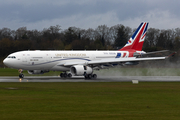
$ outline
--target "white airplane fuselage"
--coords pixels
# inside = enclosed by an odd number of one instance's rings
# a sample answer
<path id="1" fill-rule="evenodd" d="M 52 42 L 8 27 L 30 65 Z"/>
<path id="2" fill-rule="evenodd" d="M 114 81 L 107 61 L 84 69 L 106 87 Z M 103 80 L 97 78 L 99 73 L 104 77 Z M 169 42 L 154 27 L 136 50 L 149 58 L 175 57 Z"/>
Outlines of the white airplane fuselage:
<path id="1" fill-rule="evenodd" d="M 8 66 L 12 68 L 18 69 L 29 70 L 43 70 L 62 71 L 69 71 L 69 68 L 71 67 L 63 66 L 63 64 L 68 63 L 74 62 L 75 63 L 80 62 L 84 62 L 100 60 L 112 58 L 117 58 L 119 59 L 124 58 L 128 58 L 130 54 L 128 51 L 19 51 L 21 52 L 16 52 L 9 55 L 3 62 Z M 135 52 L 141 54 L 146 53 L 143 51 L 137 51 Z"/>

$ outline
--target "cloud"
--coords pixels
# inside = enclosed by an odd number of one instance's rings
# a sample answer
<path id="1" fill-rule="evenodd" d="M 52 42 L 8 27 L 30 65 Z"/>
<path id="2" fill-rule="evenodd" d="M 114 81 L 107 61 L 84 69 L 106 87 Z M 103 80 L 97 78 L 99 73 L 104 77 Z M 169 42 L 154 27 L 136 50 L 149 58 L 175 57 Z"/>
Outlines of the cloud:
<path id="1" fill-rule="evenodd" d="M 57 25 L 57 24 L 61 26 L 62 29 L 67 29 L 69 27 L 78 27 L 83 29 L 94 28 L 98 27 L 100 25 L 104 24 L 109 26 L 110 27 L 114 25 L 118 24 L 119 21 L 118 20 L 116 13 L 112 11 L 102 14 L 98 14 L 85 17 L 83 16 L 85 15 L 79 14 L 78 14 L 62 18 L 60 18 L 49 20 L 45 20 L 34 23 L 31 23 L 27 24 L 27 28 L 30 29 L 32 29 L 38 26 L 38 29 L 39 27 L 41 31 L 44 28 L 48 28 L 48 27 L 53 25 Z M 83 19 L 80 18 L 85 18 Z"/>
<path id="2" fill-rule="evenodd" d="M 61 18 L 54 19 L 50 20 L 45 20 L 34 23 L 30 23 L 26 26 L 30 29 L 36 28 L 38 26 L 39 29 L 48 28 L 50 26 L 59 24 L 62 28 L 62 29 L 66 29 L 73 26 L 78 27 L 83 29 L 94 28 L 98 27 L 98 25 L 104 25 L 104 24 L 110 27 L 114 25 L 121 24 L 128 26 L 132 28 L 137 28 L 138 24 L 144 21 L 150 23 L 150 25 L 149 27 L 161 29 L 170 29 L 179 27 L 178 24 L 180 24 L 180 23 L 179 19 L 168 11 L 163 11 L 156 9 L 157 10 L 148 11 L 147 13 L 140 17 L 131 18 L 123 20 L 120 20 L 118 17 L 117 13 L 114 11 L 110 11 L 106 13 L 102 14 L 96 14 L 88 16 L 84 16 L 83 14 L 78 14 Z"/>
<path id="3" fill-rule="evenodd" d="M 180 21 L 180 16 L 179 7 L 180 1 L 158 0 L 154 1 L 150 0 L 127 0 L 129 1 L 121 0 L 78 0 L 74 1 L 70 0 L 52 0 L 54 1 L 46 0 L 37 0 L 39 1 L 33 0 L 29 1 L 25 0 L 0 0 L 1 4 L 0 5 L 0 24 L 1 28 L 6 27 L 13 29 L 17 29 L 20 27 L 25 26 L 29 29 L 36 29 L 41 30 L 50 26 L 59 24 L 63 29 L 67 29 L 69 27 L 73 26 L 78 27 L 84 29 L 91 28 L 95 28 L 99 26 L 104 24 L 108 26 L 112 26 L 118 24 L 122 24 L 129 27 L 134 28 L 138 26 L 140 22 L 145 21 L 149 21 L 151 27 L 162 29 L 168 29 L 180 27 L 179 25 Z"/>
<path id="4" fill-rule="evenodd" d="M 157 9 L 149 11 L 148 10 L 147 14 L 144 15 L 140 17 L 131 18 L 124 21 L 119 21 L 124 24 L 133 27 L 131 28 L 136 28 L 135 23 L 139 23 L 143 21 L 151 23 L 149 27 L 161 29 L 170 29 L 180 27 L 179 24 L 180 26 L 180 21 L 178 17 L 177 16 L 173 14 L 168 11 L 164 11 Z"/>

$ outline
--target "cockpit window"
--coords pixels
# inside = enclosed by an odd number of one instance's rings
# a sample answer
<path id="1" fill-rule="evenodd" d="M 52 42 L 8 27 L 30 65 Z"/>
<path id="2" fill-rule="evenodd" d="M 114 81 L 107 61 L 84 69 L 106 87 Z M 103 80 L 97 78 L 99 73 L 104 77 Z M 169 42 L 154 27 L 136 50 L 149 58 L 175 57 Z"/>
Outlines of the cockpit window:
<path id="1" fill-rule="evenodd" d="M 16 58 L 15 56 L 9 56 L 7 58 L 17 59 Z"/>

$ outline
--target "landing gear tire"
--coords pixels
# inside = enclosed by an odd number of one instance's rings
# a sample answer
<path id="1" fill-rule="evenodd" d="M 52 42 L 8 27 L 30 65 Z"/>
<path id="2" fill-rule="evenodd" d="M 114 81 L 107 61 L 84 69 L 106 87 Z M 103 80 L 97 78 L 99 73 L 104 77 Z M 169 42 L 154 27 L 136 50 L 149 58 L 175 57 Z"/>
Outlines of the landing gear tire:
<path id="1" fill-rule="evenodd" d="M 65 73 L 61 73 L 60 76 L 62 78 L 66 78 L 67 76 L 67 74 Z"/>
<path id="2" fill-rule="evenodd" d="M 19 78 L 24 78 L 24 75 L 23 74 L 19 74 Z"/>
<path id="3" fill-rule="evenodd" d="M 62 78 L 63 77 L 63 73 L 60 73 L 60 77 Z"/>
<path id="4" fill-rule="evenodd" d="M 91 79 L 92 78 L 92 74 L 89 74 L 88 77 L 88 79 Z"/>
<path id="5" fill-rule="evenodd" d="M 67 73 L 64 73 L 64 78 L 67 78 Z"/>
<path id="6" fill-rule="evenodd" d="M 72 74 L 70 73 L 68 73 L 67 77 L 70 78 L 72 77 Z"/>
<path id="7" fill-rule="evenodd" d="M 87 75 L 88 74 L 84 75 L 85 79 L 96 79 L 97 77 L 97 75 L 95 74 L 89 74 Z"/>
<path id="8" fill-rule="evenodd" d="M 71 78 L 72 76 L 72 74 L 70 73 L 67 74 L 66 71 L 65 73 L 61 73 L 60 76 L 62 78 L 68 78 L 66 77 Z"/>
<path id="9" fill-rule="evenodd" d="M 96 73 L 95 75 L 94 73 L 92 76 L 93 79 L 96 79 L 97 77 Z"/>
<path id="10" fill-rule="evenodd" d="M 88 75 L 86 75 L 88 74 L 84 75 L 85 79 L 88 79 Z"/>

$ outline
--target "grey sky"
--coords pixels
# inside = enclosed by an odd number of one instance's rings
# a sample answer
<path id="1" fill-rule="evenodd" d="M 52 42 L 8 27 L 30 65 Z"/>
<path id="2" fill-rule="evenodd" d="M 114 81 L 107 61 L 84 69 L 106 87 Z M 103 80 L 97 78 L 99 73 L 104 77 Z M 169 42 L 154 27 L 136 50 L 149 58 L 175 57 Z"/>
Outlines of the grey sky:
<path id="1" fill-rule="evenodd" d="M 84 29 L 95 28 L 99 25 L 106 25 L 110 27 L 114 25 L 121 24 L 128 26 L 132 28 L 136 28 L 142 21 L 146 21 L 150 23 L 150 27 L 162 29 L 170 29 L 180 27 L 180 11 L 179 13 L 180 0 L 72 0 L 28 0 L 0 0 L 0 29 L 5 27 L 16 30 L 20 27 L 27 27 L 27 29 L 35 29 L 42 30 L 43 28 L 47 28 L 51 26 L 60 25 L 62 29 L 66 29 L 72 26 L 78 27 Z"/>

